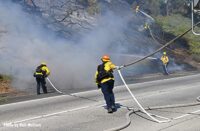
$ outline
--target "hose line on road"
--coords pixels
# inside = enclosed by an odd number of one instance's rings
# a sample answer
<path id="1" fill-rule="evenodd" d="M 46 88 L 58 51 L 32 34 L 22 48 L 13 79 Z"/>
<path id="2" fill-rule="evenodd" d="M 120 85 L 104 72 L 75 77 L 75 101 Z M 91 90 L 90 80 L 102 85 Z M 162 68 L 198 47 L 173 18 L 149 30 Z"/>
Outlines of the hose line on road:
<path id="1" fill-rule="evenodd" d="M 136 112 L 134 110 L 130 110 L 127 114 L 126 112 L 126 120 L 125 124 L 121 125 L 123 126 L 115 127 L 104 131 L 117 131 L 122 130 L 128 127 L 131 123 L 131 121 L 130 116 L 134 113 Z"/>
<path id="2" fill-rule="evenodd" d="M 182 34 L 176 37 L 162 46 L 152 53 L 151 53 L 144 57 L 138 60 L 128 64 L 126 64 L 122 66 L 120 66 L 120 68 L 118 70 L 119 75 L 123 82 L 125 86 L 131 95 L 134 100 L 140 108 L 144 114 L 145 113 L 148 116 L 153 120 L 156 122 L 161 123 L 165 122 L 169 122 L 173 119 L 170 119 L 165 117 L 159 116 L 152 114 L 148 113 L 137 100 L 127 85 L 120 71 L 120 69 L 125 67 L 133 65 L 142 61 L 152 56 L 163 49 L 170 45 L 174 42 L 182 37 L 190 31 L 191 31 L 193 27 L 189 29 Z M 154 37 L 152 33 L 150 28 L 149 27 L 150 34 L 153 40 L 155 41 L 159 44 L 160 44 Z M 153 20 L 152 17 L 141 11 L 138 11 L 150 19 Z M 155 118 L 156 117 L 161 118 L 166 120 L 162 121 L 161 121 Z M 200 22 L 198 22 L 198 23 L 194 25 L 194 27 L 200 24 Z M 198 98 L 197 100 L 199 100 Z"/>
<path id="3" fill-rule="evenodd" d="M 54 90 L 60 94 L 66 95 L 78 98 L 87 100 L 96 102 L 100 102 L 99 101 L 91 99 L 85 97 L 79 96 L 72 94 L 65 93 L 57 89 L 48 77 L 47 78 L 47 79 L 50 84 L 54 89 Z"/>
<path id="4" fill-rule="evenodd" d="M 197 96 L 197 101 L 199 101 L 199 102 L 194 103 L 180 104 L 169 105 L 163 106 L 157 106 L 143 108 L 146 110 L 154 110 L 161 109 L 174 108 L 187 107 L 192 106 L 196 106 L 200 105 L 200 96 L 198 98 Z M 135 113 L 137 112 L 141 112 L 141 110 L 137 109 L 138 110 L 131 108 L 128 107 L 127 109 L 130 111 L 126 114 L 126 120 L 125 124 L 123 124 L 120 126 L 113 128 L 105 130 L 106 131 L 118 131 L 126 128 L 131 124 L 131 120 L 130 116 Z M 184 114 L 180 116 L 174 118 L 170 118 L 171 120 L 175 120 L 180 119 L 189 115 L 192 115 L 198 112 L 200 112 L 200 110 L 199 110 L 189 113 Z"/>
<path id="5" fill-rule="evenodd" d="M 121 73 L 120 69 L 126 67 L 133 65 L 142 61 L 155 54 L 168 46 L 174 42 L 182 37 L 190 31 L 193 29 L 191 28 L 190 28 L 182 34 L 176 37 L 162 46 L 152 53 L 138 60 L 128 64 L 123 65 L 118 71 L 119 74 L 125 86 L 131 95 L 134 100 L 140 108 L 141 109 L 140 111 L 144 113 L 148 116 L 154 121 L 160 123 L 164 123 L 169 122 L 173 119 L 171 119 L 157 115 L 148 113 L 146 110 L 152 110 L 160 107 L 155 107 L 153 108 L 149 107 L 145 109 L 142 106 L 138 101 L 129 88 L 124 79 Z M 131 124 L 130 115 L 131 115 L 135 112 L 132 110 L 126 114 L 126 123 L 122 126 L 114 128 L 107 130 L 108 131 L 116 131 L 121 130 L 127 127 Z M 61 94 L 65 94 L 56 88 L 49 79 L 48 77 L 47 79 L 51 85 L 57 92 Z M 142 11 L 138 11 L 140 12 L 144 15 L 148 17 L 149 18 L 154 21 L 154 19 L 150 16 L 144 12 Z M 156 41 L 157 41 L 153 36 L 151 29 L 149 29 L 151 37 Z M 155 118 L 155 117 L 163 119 L 165 119 L 161 121 Z M 70 94 L 66 94 L 75 97 L 81 97 L 73 95 Z M 200 22 L 198 22 L 198 23 L 194 25 L 194 27 L 200 24 Z M 198 101 L 200 102 L 200 97 L 198 97 L 197 100 Z M 178 117 L 174 119 L 178 119 L 180 117 Z M 163 108 L 165 107 L 161 107 L 159 108 Z M 158 43 L 160 44 L 159 41 Z M 181 115 L 180 118 L 182 117 Z M 183 116 L 185 116 L 184 114 Z"/>
<path id="6" fill-rule="evenodd" d="M 55 90 L 56 91 L 61 94 L 65 94 L 64 93 L 57 89 L 53 84 L 47 76 L 47 79 L 50 84 Z"/>
<path id="7" fill-rule="evenodd" d="M 137 112 L 141 112 L 141 110 L 134 111 L 134 110 L 130 108 L 126 108 L 130 111 L 127 113 L 126 114 L 126 120 L 125 124 L 122 125 L 117 127 L 106 130 L 107 131 L 118 131 L 126 128 L 131 124 L 131 120 L 130 116 L 134 113 Z M 200 105 L 200 103 L 189 103 L 191 104 L 187 104 L 171 105 L 164 106 L 150 107 L 144 108 L 144 110 L 150 110 L 160 109 L 169 108 L 184 107 L 191 106 Z M 167 118 L 168 120 L 171 120 L 167 122 L 170 122 L 172 120 L 176 120 L 187 116 L 195 113 L 199 112 L 199 110 L 197 111 L 193 111 L 195 112 L 185 114 L 175 118 L 170 118 L 172 119 Z M 51 85 L 58 93 L 65 94 L 65 93 L 62 92 L 56 88 L 50 80 L 48 77 L 47 79 Z M 92 100 L 90 99 L 70 94 L 66 94 L 67 95 L 80 98 L 83 99 Z M 148 114 L 152 116 L 161 118 L 166 119 L 165 117 L 158 116 L 153 114 Z M 197 96 L 197 101 L 199 101 L 200 102 L 200 95 L 198 98 Z M 118 70 L 119 74 L 121 74 L 120 70 Z M 129 90 L 133 96 L 134 96 L 130 90 L 129 88 Z M 126 83 L 124 84 L 128 87 Z M 91 100 L 97 102 L 99 101 Z M 124 80 L 123 78 L 123 82 L 125 82 Z M 142 112 L 145 113 L 144 111 Z"/>
<path id="8" fill-rule="evenodd" d="M 163 123 L 172 121 L 170 119 L 162 116 L 160 116 L 153 114 L 148 113 L 142 106 L 131 91 L 127 84 L 126 83 L 122 75 L 120 70 L 118 70 L 118 73 L 120 77 L 126 88 L 132 97 L 133 99 L 137 104 L 141 110 L 143 112 L 148 116 L 154 121 L 158 123 Z M 155 118 L 155 117 L 163 119 L 165 119 L 161 121 Z"/>

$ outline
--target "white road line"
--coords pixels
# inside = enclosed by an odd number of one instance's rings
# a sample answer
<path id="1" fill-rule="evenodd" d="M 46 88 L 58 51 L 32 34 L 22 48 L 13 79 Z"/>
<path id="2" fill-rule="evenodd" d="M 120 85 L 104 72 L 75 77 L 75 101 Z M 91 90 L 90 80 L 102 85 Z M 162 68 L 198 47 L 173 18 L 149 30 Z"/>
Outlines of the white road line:
<path id="1" fill-rule="evenodd" d="M 44 115 L 42 115 L 26 119 L 20 120 L 13 122 L 11 123 L 19 123 L 32 120 L 43 118 L 52 116 L 64 113 L 76 111 L 83 109 L 89 108 L 93 106 L 98 106 L 96 105 L 89 105 L 91 106 L 86 106 L 78 108 L 76 108 L 68 110 L 57 112 Z M 45 100 L 50 99 L 59 98 L 64 96 L 68 96 L 66 95 L 60 95 L 62 96 L 57 96 L 45 98 L 33 100 L 26 101 L 14 103 L 2 105 L 0 107 L 8 105 L 14 105 L 22 103 L 25 103 L 23 104 L 35 101 Z M 70 94 L 72 95 L 76 95 L 89 92 L 94 92 L 94 91 L 97 92 L 97 90 L 93 90 L 91 91 L 89 91 L 76 93 Z M 190 115 L 192 114 L 187 114 L 174 118 L 174 120 L 179 119 Z M 193 112 L 191 113 L 195 113 L 200 112 L 200 110 L 198 110 Z M 101 107 L 105 105 L 100 105 L 97 107 Z M 138 85 L 136 84 L 131 84 L 134 85 Z M 129 101 L 127 100 L 122 100 L 125 101 Z M 175 79 L 179 79 L 181 78 L 177 78 Z M 152 82 L 156 82 L 158 81 L 154 81 Z M 146 82 L 144 83 L 148 83 L 150 82 Z M 119 101 L 117 102 L 121 102 L 123 101 Z M 170 78 L 173 79 L 175 78 Z M 160 81 L 162 80 L 157 80 Z M 140 84 L 142 83 L 137 83 Z M 169 80 L 168 78 L 167 80 Z M 150 83 L 152 83 L 151 81 Z"/>
<path id="2" fill-rule="evenodd" d="M 56 112 L 44 115 L 41 115 L 25 119 L 19 120 L 12 122 L 5 122 L 8 123 L 15 124 L 24 122 L 34 120 L 43 118 L 48 117 L 49 117 L 65 113 L 77 111 L 84 109 L 91 108 L 91 107 L 95 107 L 96 106 L 98 108 L 106 105 L 104 104 L 99 104 L 101 105 L 97 104 L 92 104 L 94 105 L 86 106 L 81 107 L 68 110 L 60 111 L 61 112 Z M 116 102 L 118 103 L 122 103 L 120 102 L 128 101 L 126 98 L 125 100 L 120 100 Z M 122 108 L 126 108 L 124 107 L 119 107 Z M 102 102 L 104 101 L 99 101 Z"/>
<path id="3" fill-rule="evenodd" d="M 77 111 L 84 109 L 90 108 L 93 107 L 97 107 L 97 108 L 105 106 L 105 104 L 92 104 L 94 105 L 80 107 L 78 108 L 71 109 L 57 112 L 52 113 L 38 116 L 33 117 L 25 119 L 19 120 L 12 122 L 5 122 L 8 123 L 15 124 L 24 122 L 34 120 L 43 118 L 48 117 L 49 117 L 61 114 L 66 113 Z M 200 110 L 199 110 L 189 113 L 173 118 L 171 119 L 174 120 L 180 119 L 182 118 L 193 114 L 196 113 L 200 112 Z M 116 103 L 120 103 L 128 101 L 132 101 L 129 99 L 122 98 L 122 99 L 116 102 Z M 119 107 L 122 108 L 126 109 L 128 108 L 121 106 L 123 107 Z M 99 101 L 99 103 L 103 102 L 105 101 Z M 132 109 L 134 108 L 130 108 L 128 109 Z"/>
<path id="4" fill-rule="evenodd" d="M 200 77 L 200 74 L 190 74 L 192 75 L 184 76 L 180 76 L 172 78 L 168 78 L 160 80 L 149 81 L 145 82 L 132 84 L 127 84 L 131 86 L 136 86 L 146 84 L 156 83 L 165 81 L 174 80 L 179 80 L 183 78 L 187 78 L 196 77 L 194 76 L 199 77 Z M 87 91 L 79 92 L 71 94 L 72 95 L 76 95 L 88 93 L 97 91 L 99 90 L 90 90 L 92 91 Z M 124 86 L 124 85 L 121 85 L 116 87 L 117 88 L 120 88 L 118 87 L 123 88 Z"/>
<path id="5" fill-rule="evenodd" d="M 43 115 L 38 116 L 25 119 L 13 122 L 7 122 L 9 123 L 16 124 L 17 123 L 21 123 L 27 121 L 38 119 L 48 117 L 57 115 L 70 112 L 76 111 L 88 108 L 91 106 L 85 106 L 83 107 L 77 108 L 69 110 L 61 111 L 62 112 L 57 112 L 49 114 Z"/>
<path id="6" fill-rule="evenodd" d="M 195 113 L 196 113 L 200 112 L 200 110 L 198 110 L 196 111 L 182 115 L 171 119 L 176 120 L 187 116 L 192 115 Z"/>
<path id="7" fill-rule="evenodd" d="M 6 104 L 2 105 L 0 105 L 0 107 L 2 107 L 10 105 L 24 104 L 34 102 L 37 102 L 43 100 L 51 99 L 58 98 L 65 96 L 67 95 L 58 95 L 60 96 L 55 96 L 43 98 L 31 100 L 24 101 L 13 103 Z"/>
<path id="8" fill-rule="evenodd" d="M 67 95 L 68 94 L 64 95 L 54 96 L 50 97 L 37 99 L 25 101 L 20 102 L 12 103 L 1 105 L 0 106 L 1 107 L 9 105 L 24 104 L 31 102 L 38 102 L 38 101 L 51 99 L 58 98 L 66 96 L 75 95 L 85 94 L 87 93 L 98 92 L 98 90 L 89 90 L 91 91 L 86 91 L 74 93 Z M 128 84 L 131 86 L 137 86 L 143 84 L 154 83 L 166 81 L 173 80 L 178 80 L 182 78 L 190 78 L 195 76 L 199 77 L 197 76 L 200 76 L 199 74 L 191 74 L 193 75 L 186 76 L 182 76 L 174 78 L 170 78 L 161 80 L 150 81 L 146 82 L 133 84 Z M 124 85 L 120 86 L 115 87 L 117 88 L 123 88 Z"/>
<path id="9" fill-rule="evenodd" d="M 69 94 L 72 95 L 77 95 L 89 93 L 97 92 L 98 94 L 99 90 L 90 90 L 88 91 L 84 91 L 75 93 Z M 119 85 L 118 87 L 120 87 Z"/>

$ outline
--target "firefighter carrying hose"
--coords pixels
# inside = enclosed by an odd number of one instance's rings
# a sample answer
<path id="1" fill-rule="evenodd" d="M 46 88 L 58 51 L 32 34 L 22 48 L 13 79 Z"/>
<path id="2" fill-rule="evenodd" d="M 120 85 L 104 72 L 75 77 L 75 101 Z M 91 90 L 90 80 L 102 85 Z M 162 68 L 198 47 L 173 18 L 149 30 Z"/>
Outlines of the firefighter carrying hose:
<path id="1" fill-rule="evenodd" d="M 35 72 L 34 73 L 34 77 L 36 78 L 37 86 L 37 95 L 40 95 L 40 86 L 42 86 L 43 92 L 45 95 L 47 92 L 46 82 L 45 78 L 50 75 L 50 71 L 47 66 L 46 63 L 42 62 L 41 65 L 40 65 L 37 67 Z"/>
<path id="2" fill-rule="evenodd" d="M 167 68 L 169 61 L 169 59 L 166 52 L 163 52 L 163 57 L 162 55 L 161 59 L 163 66 L 164 73 L 165 75 L 169 75 L 168 69 Z"/>
<path id="3" fill-rule="evenodd" d="M 139 4 L 140 4 L 139 0 L 136 0 L 136 2 L 137 4 L 135 9 L 136 13 L 139 12 L 140 7 Z"/>
<path id="4" fill-rule="evenodd" d="M 145 22 L 144 27 L 145 30 L 149 29 L 149 26 L 147 22 Z"/>
<path id="5" fill-rule="evenodd" d="M 140 0 L 126 0 L 131 6 L 132 4 L 132 9 L 134 9 L 136 13 L 139 12 L 140 4 L 141 3 Z M 135 5 L 135 3 L 136 3 L 136 4 Z"/>
<path id="6" fill-rule="evenodd" d="M 112 113 L 116 111 L 115 101 L 115 97 L 113 92 L 114 84 L 114 79 L 113 70 L 115 69 L 119 69 L 119 67 L 114 65 L 111 61 L 109 56 L 108 55 L 104 55 L 103 57 L 102 55 L 101 61 L 102 59 L 102 64 L 98 65 L 97 72 L 96 70 L 95 77 L 96 83 L 99 89 L 101 89 L 102 92 L 104 96 L 104 98 L 106 102 L 108 113 Z"/>

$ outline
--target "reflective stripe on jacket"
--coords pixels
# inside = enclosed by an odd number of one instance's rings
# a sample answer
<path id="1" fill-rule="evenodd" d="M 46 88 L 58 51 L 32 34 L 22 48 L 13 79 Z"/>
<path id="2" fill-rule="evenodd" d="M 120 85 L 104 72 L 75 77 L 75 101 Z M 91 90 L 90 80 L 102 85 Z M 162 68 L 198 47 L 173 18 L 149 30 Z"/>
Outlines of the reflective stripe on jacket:
<path id="1" fill-rule="evenodd" d="M 50 75 L 50 71 L 47 66 L 43 66 L 41 69 L 43 70 L 41 71 L 44 71 L 46 76 L 49 76 Z"/>
<path id="2" fill-rule="evenodd" d="M 109 71 L 114 69 L 117 67 L 110 61 L 109 61 L 105 63 L 104 69 L 107 71 Z M 105 83 L 106 82 L 110 80 L 114 80 L 114 76 L 113 78 L 109 77 L 110 78 L 104 78 L 103 81 L 102 79 L 100 83 Z M 97 79 L 98 71 L 96 71 L 95 76 L 95 81 Z M 99 83 L 95 83 L 98 84 L 99 84 Z"/>
<path id="3" fill-rule="evenodd" d="M 34 77 L 46 77 L 50 75 L 50 71 L 47 66 L 38 66 L 35 73 L 34 72 Z"/>

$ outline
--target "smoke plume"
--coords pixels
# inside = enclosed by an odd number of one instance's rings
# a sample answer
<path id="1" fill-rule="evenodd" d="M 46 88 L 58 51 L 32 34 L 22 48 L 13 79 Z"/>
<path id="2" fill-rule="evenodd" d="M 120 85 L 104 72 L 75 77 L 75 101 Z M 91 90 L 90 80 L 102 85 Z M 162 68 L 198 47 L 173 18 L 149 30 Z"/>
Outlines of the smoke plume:
<path id="1" fill-rule="evenodd" d="M 13 86 L 19 89 L 31 89 L 35 82 L 33 75 L 35 68 L 42 62 L 46 62 L 51 71 L 50 78 L 57 87 L 62 89 L 77 88 L 86 88 L 95 86 L 94 81 L 94 74 L 96 70 L 96 66 L 101 62 L 100 57 L 104 54 L 129 53 L 134 53 L 138 55 L 144 55 L 153 51 L 156 47 L 151 39 L 145 36 L 145 33 L 138 33 L 137 27 L 138 23 L 133 21 L 135 17 L 131 11 L 127 9 L 126 11 L 121 14 L 108 10 L 100 16 L 97 16 L 95 25 L 91 30 L 84 33 L 75 41 L 70 40 L 55 35 L 54 32 L 44 26 L 37 17 L 26 12 L 22 9 L 21 5 L 12 2 L 8 0 L 0 1 L 0 30 L 5 31 L 0 34 L 0 47 L 5 47 L 0 50 L 0 72 L 14 76 Z M 113 55 L 113 62 L 118 65 L 131 60 L 126 61 L 120 60 L 117 55 Z M 148 47 L 146 45 L 148 40 Z"/>

